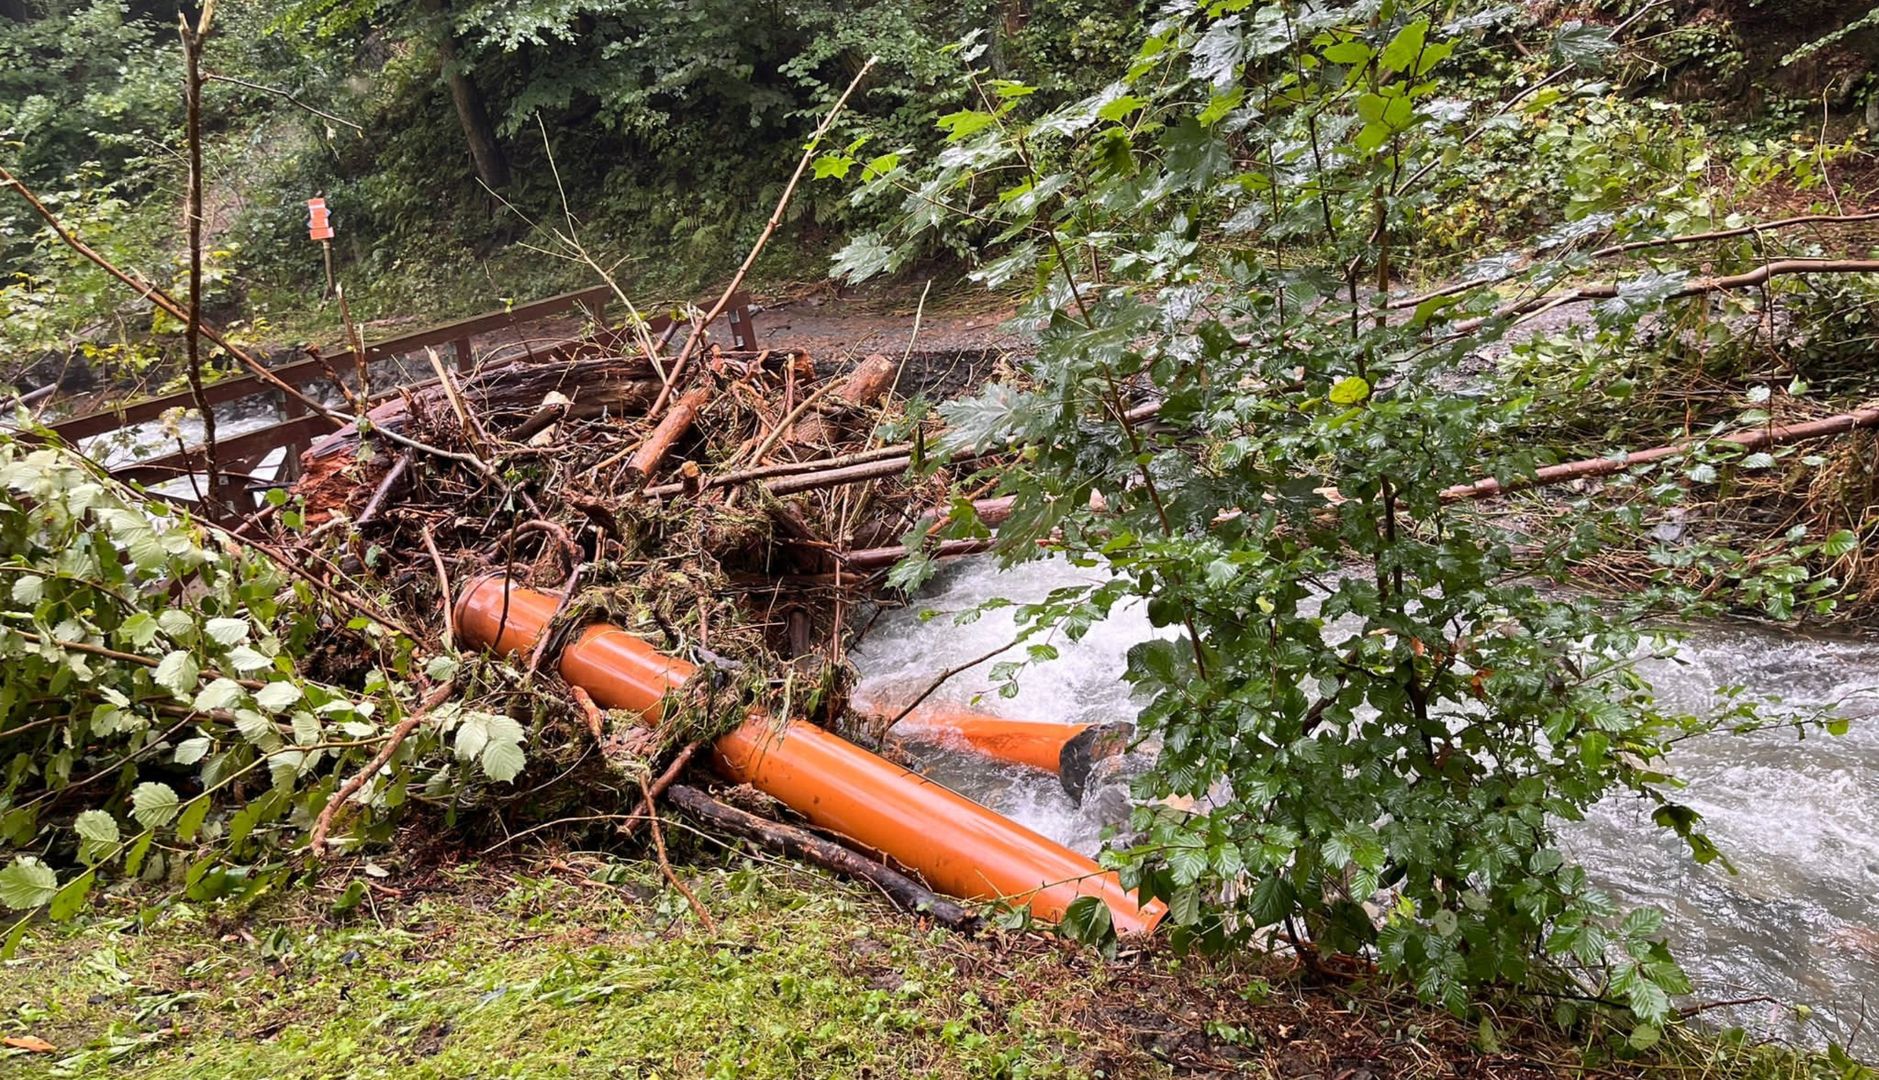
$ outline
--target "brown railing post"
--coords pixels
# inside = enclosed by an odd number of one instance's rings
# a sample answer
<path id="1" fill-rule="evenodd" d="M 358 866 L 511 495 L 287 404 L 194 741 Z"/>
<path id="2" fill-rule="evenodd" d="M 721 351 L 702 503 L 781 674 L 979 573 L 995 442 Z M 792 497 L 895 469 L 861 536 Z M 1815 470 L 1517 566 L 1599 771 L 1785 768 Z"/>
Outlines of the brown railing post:
<path id="1" fill-rule="evenodd" d="M 474 366 L 474 354 L 470 337 L 463 337 L 455 340 L 453 344 L 455 351 L 458 372 L 464 374 L 471 372 Z"/>

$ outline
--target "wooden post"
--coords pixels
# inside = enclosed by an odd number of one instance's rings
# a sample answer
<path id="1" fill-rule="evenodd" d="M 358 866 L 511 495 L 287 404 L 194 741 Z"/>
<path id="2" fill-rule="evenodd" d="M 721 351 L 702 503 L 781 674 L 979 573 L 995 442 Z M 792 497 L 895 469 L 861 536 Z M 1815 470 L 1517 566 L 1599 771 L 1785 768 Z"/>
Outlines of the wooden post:
<path id="1" fill-rule="evenodd" d="M 471 340 L 467 337 L 456 339 L 453 345 L 456 356 L 458 373 L 469 374 L 473 369 L 475 360 Z"/>

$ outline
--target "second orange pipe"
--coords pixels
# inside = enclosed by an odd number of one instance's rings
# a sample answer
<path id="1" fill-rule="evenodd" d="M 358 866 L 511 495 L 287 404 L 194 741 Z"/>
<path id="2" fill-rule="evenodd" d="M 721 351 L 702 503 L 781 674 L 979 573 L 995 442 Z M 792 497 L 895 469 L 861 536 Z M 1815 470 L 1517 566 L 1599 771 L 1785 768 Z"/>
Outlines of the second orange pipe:
<path id="1" fill-rule="evenodd" d="M 1025 904 L 1039 918 L 1058 922 L 1071 902 L 1085 894 L 1103 900 L 1119 935 L 1149 933 L 1167 910 L 1159 901 L 1141 905 L 1111 871 L 1015 822 L 806 721 L 779 722 L 756 714 L 748 722 L 719 738 L 714 745 L 721 771 L 781 800 L 814 823 L 891 856 L 921 874 L 933 888 L 965 899 L 1006 900 Z M 605 707 L 634 711 L 649 723 L 659 720 L 665 695 L 683 684 L 695 670 L 690 663 L 662 655 L 636 637 L 605 623 L 583 630 L 562 652 L 559 672 Z M 559 606 L 555 596 L 513 586 L 498 575 L 471 582 L 456 605 L 456 626 L 464 640 L 515 655 L 531 649 Z"/>

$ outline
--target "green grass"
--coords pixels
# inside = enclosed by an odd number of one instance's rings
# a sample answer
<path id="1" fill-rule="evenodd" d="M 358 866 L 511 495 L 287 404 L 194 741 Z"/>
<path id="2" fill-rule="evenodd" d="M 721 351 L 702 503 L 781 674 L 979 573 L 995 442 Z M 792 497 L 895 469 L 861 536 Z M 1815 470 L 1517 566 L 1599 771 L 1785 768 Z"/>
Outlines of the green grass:
<path id="1" fill-rule="evenodd" d="M 714 920 L 707 928 L 651 863 L 552 851 L 502 865 L 396 866 L 347 914 L 331 908 L 364 865 L 330 870 L 322 883 L 246 913 L 172 903 L 145 927 L 135 916 L 141 896 L 111 895 L 77 924 L 35 926 L 16 958 L 0 966 L 0 1039 L 43 1039 L 51 1051 L 0 1048 L 0 1076 L 197 1078 L 718 1077 L 973 1077 L 1350 1076 L 1523 1080 L 1562 1075 L 1760 1080 L 1874 1080 L 1846 1058 L 1802 1055 L 1676 1027 L 1646 1056 L 1625 1049 L 1626 1027 L 1596 1023 L 1562 1033 L 1541 1017 L 1544 1004 L 1506 999 L 1466 1019 L 1431 1009 L 1365 977 L 1310 980 L 1255 954 L 1208 962 L 1155 946 L 1111 960 L 1034 932 L 967 939 L 899 915 L 866 889 L 778 862 L 717 853 L 679 835 L 678 852 L 701 860 L 678 868 Z"/>
<path id="2" fill-rule="evenodd" d="M 718 923 L 710 933 L 640 864 L 611 864 L 603 875 L 621 883 L 504 876 L 491 888 L 478 868 L 458 869 L 449 890 L 389 907 L 379 898 L 336 926 L 319 912 L 276 912 L 253 930 L 234 929 L 189 908 L 173 907 L 148 931 L 98 918 L 60 937 L 37 933 L 3 970 L 5 1016 L 0 1034 L 43 1038 L 58 1049 L 0 1060 L 0 1073 L 23 1076 L 278 1077 L 703 1077 L 1085 1075 L 1064 1062 L 1076 1033 L 1026 1024 L 1026 1009 L 996 1006 L 972 990 L 951 957 L 959 942 L 912 927 L 847 889 L 747 868 L 712 871 L 694 881 Z M 1051 966 L 1049 956 L 1034 956 L 1020 966 Z"/>

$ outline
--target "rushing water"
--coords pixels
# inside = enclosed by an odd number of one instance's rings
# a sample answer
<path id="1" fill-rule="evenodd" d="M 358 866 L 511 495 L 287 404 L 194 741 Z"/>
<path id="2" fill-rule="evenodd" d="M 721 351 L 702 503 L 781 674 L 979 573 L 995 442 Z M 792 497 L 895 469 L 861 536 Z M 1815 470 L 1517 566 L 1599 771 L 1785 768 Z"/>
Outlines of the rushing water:
<path id="1" fill-rule="evenodd" d="M 1818 1043 L 1831 1039 L 1870 1051 L 1868 992 L 1879 995 L 1879 723 L 1855 720 L 1847 736 L 1715 735 L 1684 742 L 1673 752 L 1672 769 L 1690 784 L 1679 799 L 1704 813 L 1708 830 L 1738 871 L 1695 865 L 1678 839 L 1655 826 L 1636 800 L 1613 798 L 1566 831 L 1566 844 L 1605 887 L 1626 903 L 1664 908 L 1673 942 L 1703 1001 L 1767 996 L 1782 1003 L 1745 1005 L 1713 1013 L 1767 1035 Z M 1675 657 L 1644 665 L 1665 704 L 1697 712 L 1719 708 L 1727 687 L 1737 684 L 1795 709 L 1834 703 L 1849 717 L 1879 711 L 1879 644 L 1804 637 L 1733 625 L 1694 626 Z M 1008 612 L 994 611 L 964 626 L 947 616 L 990 598 L 1036 601 L 1053 588 L 1094 579 L 1064 562 L 1040 562 L 1001 572 L 985 560 L 964 560 L 948 568 L 918 604 L 885 614 L 853 654 L 864 675 L 858 702 L 890 706 L 918 693 L 939 672 L 1008 642 L 1014 631 Z M 1074 646 L 1059 641 L 1061 658 L 1025 671 L 1016 699 L 999 699 L 983 666 L 947 682 L 934 697 L 1016 719 L 1091 722 L 1133 718 L 1137 708 L 1120 677 L 1127 647 L 1154 632 L 1138 610 L 1121 610 Z M 1077 806 L 1047 773 L 994 762 L 912 730 L 903 744 L 935 778 L 1085 853 L 1100 847 L 1106 815 Z"/>

